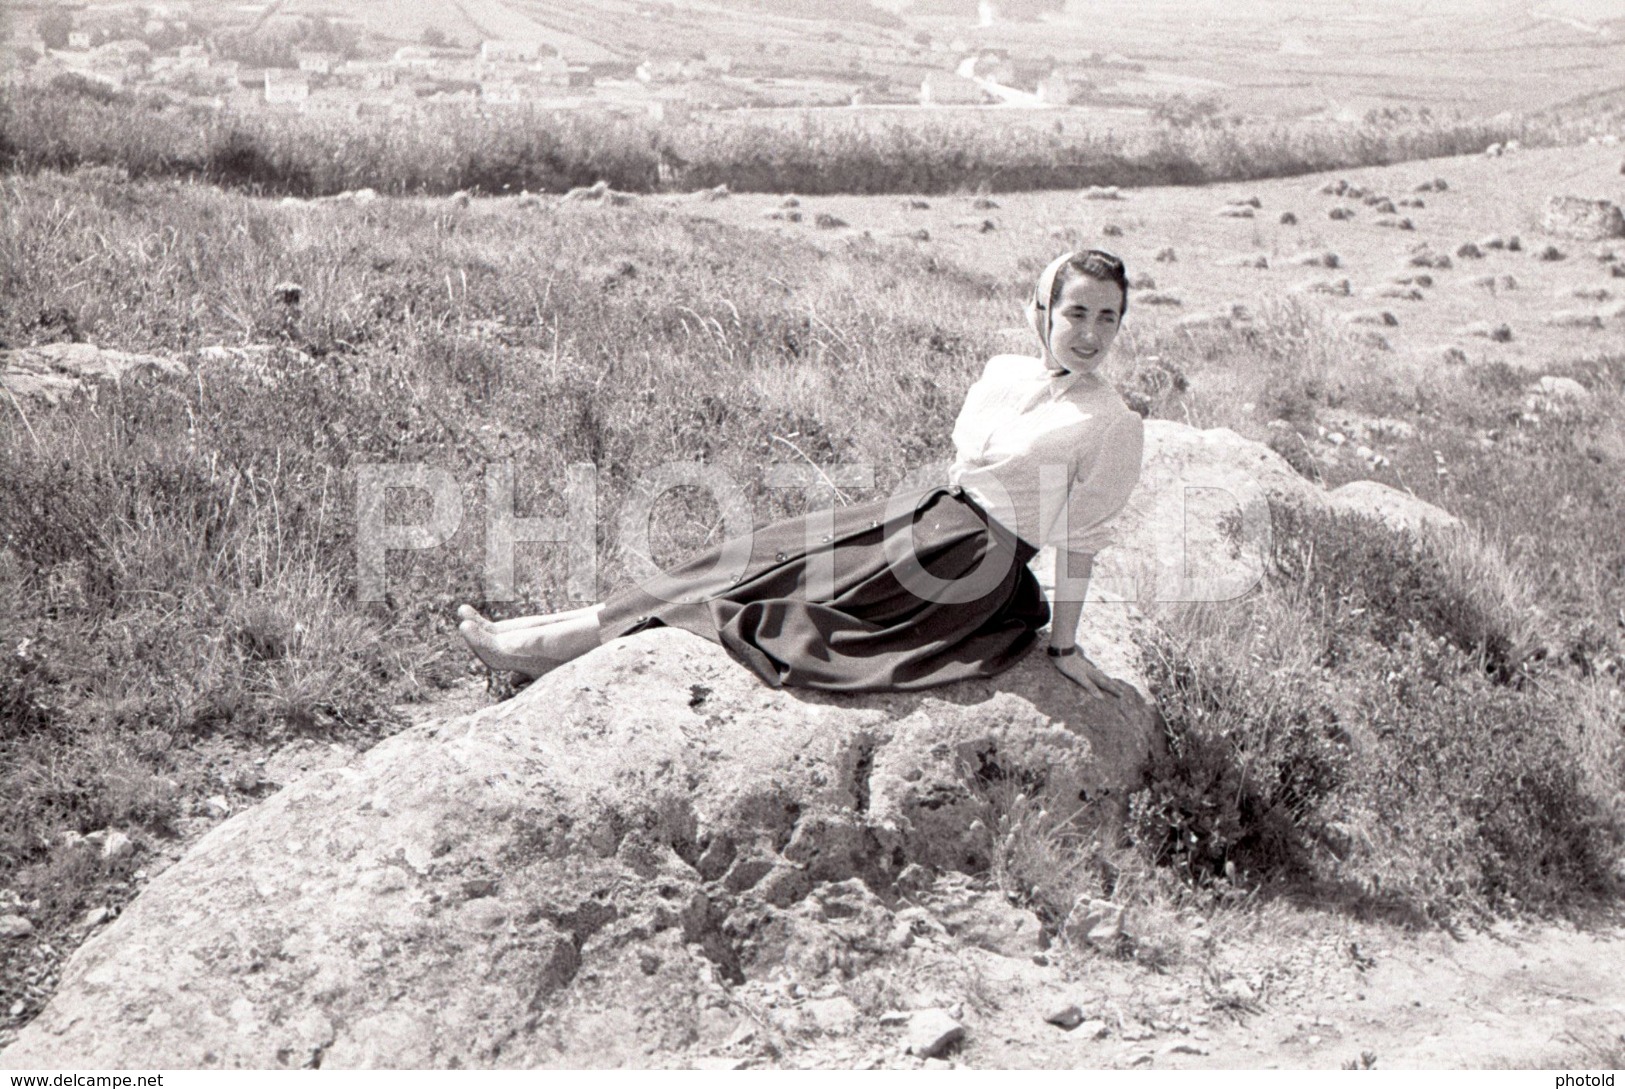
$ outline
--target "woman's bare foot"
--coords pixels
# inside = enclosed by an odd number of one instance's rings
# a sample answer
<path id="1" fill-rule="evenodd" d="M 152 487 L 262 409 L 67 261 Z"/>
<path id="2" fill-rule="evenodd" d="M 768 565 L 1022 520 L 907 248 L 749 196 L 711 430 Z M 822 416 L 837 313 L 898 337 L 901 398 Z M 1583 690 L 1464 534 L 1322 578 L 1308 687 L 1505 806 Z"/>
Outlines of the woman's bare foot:
<path id="1" fill-rule="evenodd" d="M 554 623 L 502 632 L 481 623 L 481 619 L 464 619 L 459 625 L 459 632 L 472 651 L 490 668 L 520 673 L 535 678 L 583 654 L 599 645 L 598 609 L 583 610 L 585 615 Z"/>
<path id="2" fill-rule="evenodd" d="M 458 607 L 456 614 L 459 620 L 477 623 L 494 633 L 518 631 L 578 619 L 599 609 L 597 605 L 554 613 L 518 617 L 503 621 L 492 621 L 470 605 L 464 604 Z"/>
<path id="3" fill-rule="evenodd" d="M 535 654 L 523 656 L 513 654 L 503 646 L 500 635 L 477 620 L 463 620 L 459 625 L 459 632 L 471 650 L 489 669 L 518 673 L 534 678 L 539 677 L 559 665 L 564 664 L 562 660 L 542 657 Z"/>

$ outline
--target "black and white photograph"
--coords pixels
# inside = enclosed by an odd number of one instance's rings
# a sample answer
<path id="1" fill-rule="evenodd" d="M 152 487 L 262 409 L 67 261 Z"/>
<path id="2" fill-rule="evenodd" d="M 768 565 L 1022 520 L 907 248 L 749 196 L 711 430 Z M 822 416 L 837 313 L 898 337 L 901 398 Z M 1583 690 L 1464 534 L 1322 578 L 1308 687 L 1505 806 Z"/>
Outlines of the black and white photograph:
<path id="1" fill-rule="evenodd" d="M 1218 1072 L 1529 1072 L 1531 1085 L 1612 1086 L 1625 1048 L 1625 0 L 0 0 L 0 1065 L 14 1086 L 150 1086 L 197 1071 L 1093 1071 L 1191 1081 Z"/>

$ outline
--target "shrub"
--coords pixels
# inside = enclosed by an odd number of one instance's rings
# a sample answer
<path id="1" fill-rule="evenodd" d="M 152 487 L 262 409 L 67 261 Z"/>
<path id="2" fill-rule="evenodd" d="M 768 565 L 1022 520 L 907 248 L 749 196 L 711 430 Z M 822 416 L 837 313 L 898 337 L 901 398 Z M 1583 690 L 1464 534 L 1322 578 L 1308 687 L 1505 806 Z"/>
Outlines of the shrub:
<path id="1" fill-rule="evenodd" d="M 1470 534 L 1410 536 L 1368 520 L 1291 507 L 1273 509 L 1274 561 L 1267 585 L 1244 604 L 1186 606 L 1164 611 L 1164 631 L 1143 646 L 1147 675 L 1168 732 L 1168 752 L 1156 760 L 1150 786 L 1131 801 L 1131 830 L 1143 852 L 1196 885 L 1220 889 L 1279 884 L 1449 923 L 1465 914 L 1530 905 L 1546 909 L 1609 893 L 1625 834 L 1616 796 L 1625 770 L 1625 722 L 1615 705 L 1577 699 L 1566 680 L 1537 674 L 1524 654 L 1539 621 L 1530 606 L 1526 579 Z"/>

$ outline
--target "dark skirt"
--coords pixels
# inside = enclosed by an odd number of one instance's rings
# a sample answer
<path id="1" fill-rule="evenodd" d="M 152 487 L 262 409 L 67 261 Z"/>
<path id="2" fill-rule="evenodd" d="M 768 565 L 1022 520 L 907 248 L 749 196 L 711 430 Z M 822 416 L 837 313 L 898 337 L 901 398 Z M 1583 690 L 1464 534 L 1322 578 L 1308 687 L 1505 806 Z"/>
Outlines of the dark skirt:
<path id="1" fill-rule="evenodd" d="M 716 642 L 768 684 L 848 692 L 911 690 L 995 675 L 1019 661 L 1049 618 L 1049 606 L 1028 565 L 1036 550 L 990 517 L 956 485 L 923 489 L 912 500 L 875 502 L 806 515 L 763 527 L 746 539 L 714 547 L 646 582 L 608 598 L 599 617 L 602 642 L 660 625 L 678 627 Z"/>

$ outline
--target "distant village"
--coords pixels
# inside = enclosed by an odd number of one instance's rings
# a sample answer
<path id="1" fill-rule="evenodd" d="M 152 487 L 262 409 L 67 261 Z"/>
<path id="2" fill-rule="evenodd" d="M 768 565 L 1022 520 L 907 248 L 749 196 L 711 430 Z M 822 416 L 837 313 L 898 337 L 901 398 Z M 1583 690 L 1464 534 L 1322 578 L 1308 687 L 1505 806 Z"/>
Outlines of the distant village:
<path id="1" fill-rule="evenodd" d="M 1068 65 L 1027 61 L 959 39 L 940 41 L 921 36 L 892 43 L 851 45 L 843 71 L 803 80 L 768 75 L 758 57 L 748 71 L 727 52 L 706 49 L 687 56 L 612 57 L 600 49 L 592 56 L 572 57 L 541 41 L 489 39 L 474 47 L 452 45 L 431 30 L 416 44 L 391 43 L 363 20 L 338 16 L 305 17 L 296 35 L 255 35 L 269 5 L 237 5 L 227 10 L 170 0 L 156 3 L 47 7 L 14 17 L 0 76 L 9 83 L 85 91 L 143 93 L 237 110 L 264 108 L 335 117 L 402 116 L 451 105 L 497 110 L 528 106 L 555 109 L 595 108 L 647 114 L 659 120 L 686 121 L 698 111 L 782 106 L 1060 107 L 1084 103 L 1144 105 L 1111 96 L 1110 77 L 1130 77 L 1141 67 L 1117 56 L 1092 56 Z"/>

